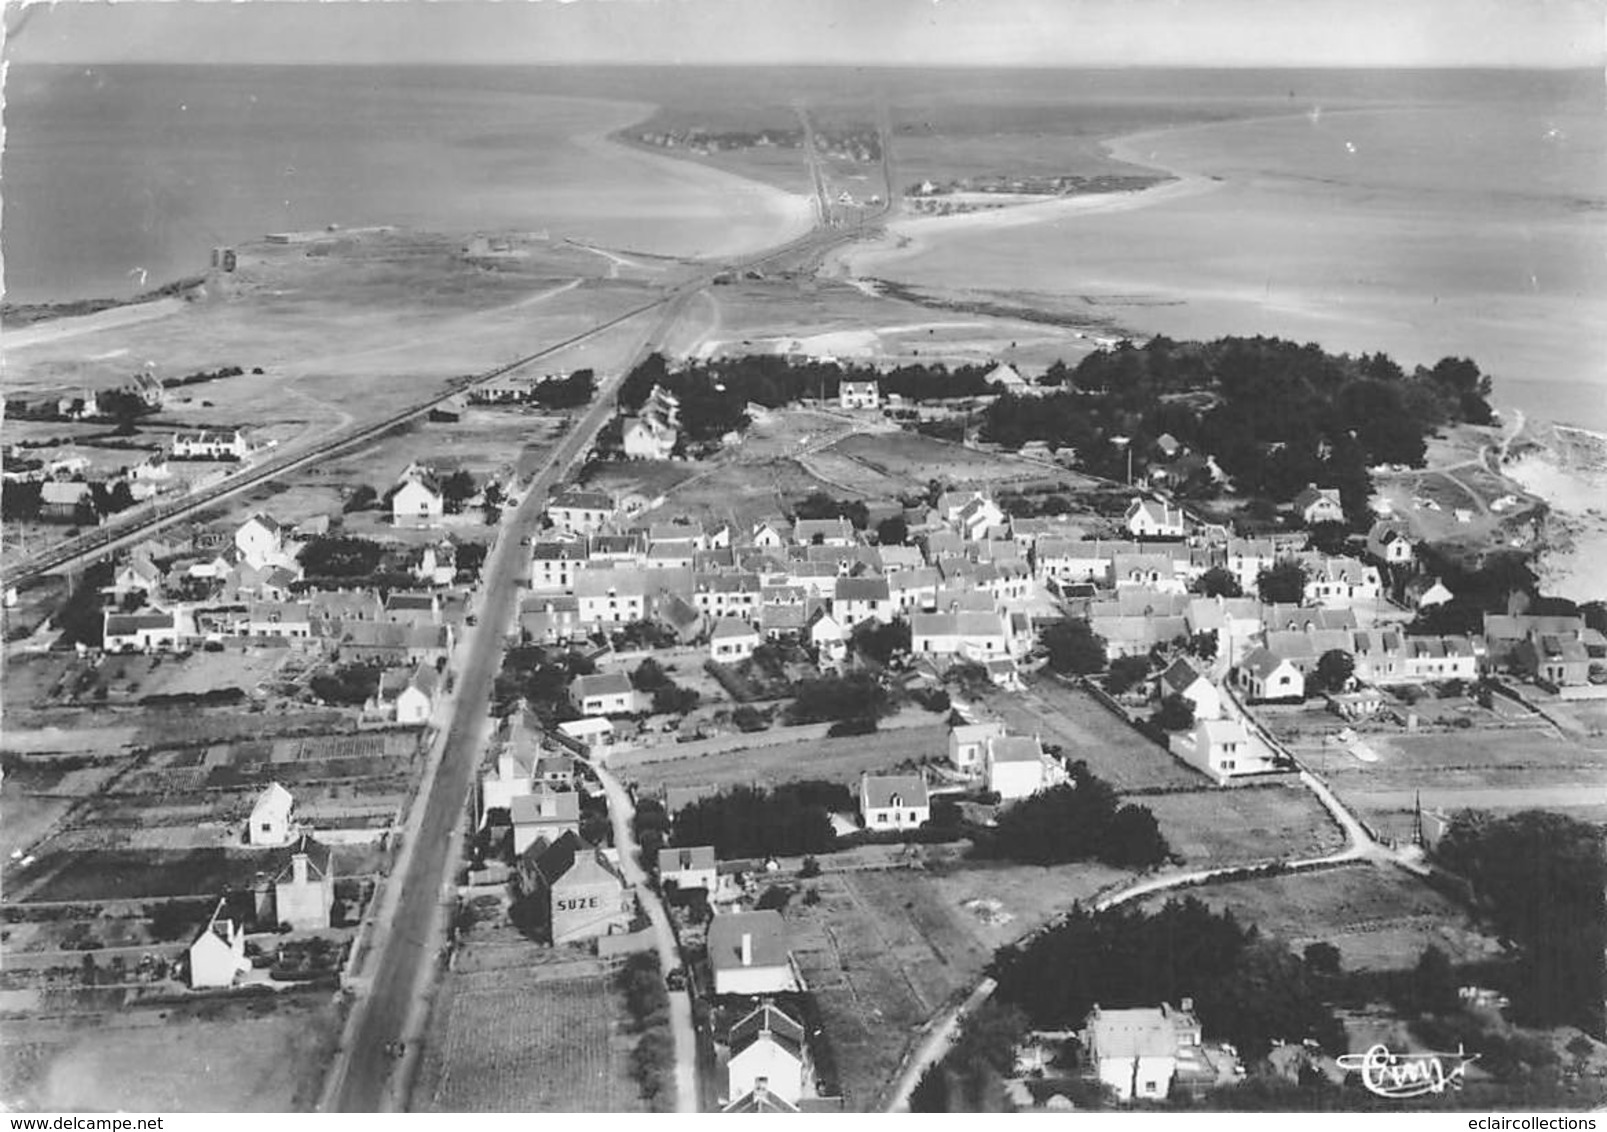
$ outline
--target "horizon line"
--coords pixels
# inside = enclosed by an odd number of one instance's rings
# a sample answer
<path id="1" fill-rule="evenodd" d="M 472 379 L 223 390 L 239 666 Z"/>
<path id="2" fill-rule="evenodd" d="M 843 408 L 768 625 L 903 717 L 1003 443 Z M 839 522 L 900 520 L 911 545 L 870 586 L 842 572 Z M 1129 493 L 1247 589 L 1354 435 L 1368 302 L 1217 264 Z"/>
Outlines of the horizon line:
<path id="1" fill-rule="evenodd" d="M 1343 63 L 1194 63 L 1172 62 L 1098 63 L 1038 63 L 902 62 L 722 61 L 559 59 L 491 60 L 390 59 L 234 60 L 220 62 L 190 58 L 105 60 L 83 59 L 33 60 L 4 60 L 7 67 L 127 67 L 150 66 L 189 67 L 407 67 L 433 69 L 496 67 L 579 67 L 676 68 L 726 70 L 766 68 L 810 68 L 826 70 L 862 70 L 1159 71 L 1392 71 L 1601 72 L 1607 90 L 1607 62 L 1588 64 L 1499 63 L 1495 62 L 1383 64 Z"/>

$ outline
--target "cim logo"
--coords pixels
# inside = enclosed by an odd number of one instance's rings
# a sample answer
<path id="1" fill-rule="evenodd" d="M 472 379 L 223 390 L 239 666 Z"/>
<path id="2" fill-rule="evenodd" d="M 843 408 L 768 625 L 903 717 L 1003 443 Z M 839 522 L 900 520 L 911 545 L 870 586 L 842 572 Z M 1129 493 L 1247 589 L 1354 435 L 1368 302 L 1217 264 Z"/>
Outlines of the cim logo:
<path id="1" fill-rule="evenodd" d="M 562 912 L 573 912 L 601 908 L 600 898 L 596 896 L 558 899 L 555 903 L 555 911 Z"/>
<path id="2" fill-rule="evenodd" d="M 1377 1095 L 1395 1099 L 1402 1099 L 1442 1093 L 1448 1088 L 1460 1090 L 1466 1069 L 1479 1055 L 1467 1055 L 1460 1045 L 1456 1053 L 1424 1053 L 1394 1054 L 1383 1044 L 1375 1044 L 1362 1054 L 1345 1054 L 1335 1060 L 1341 1068 L 1359 1070 L 1365 1088 Z"/>

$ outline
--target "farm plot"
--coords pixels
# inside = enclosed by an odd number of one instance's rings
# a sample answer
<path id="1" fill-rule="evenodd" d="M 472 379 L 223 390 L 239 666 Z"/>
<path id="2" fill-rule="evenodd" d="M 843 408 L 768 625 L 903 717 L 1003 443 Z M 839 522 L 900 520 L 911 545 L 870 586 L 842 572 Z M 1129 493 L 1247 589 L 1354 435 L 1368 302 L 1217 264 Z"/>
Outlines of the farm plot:
<path id="1" fill-rule="evenodd" d="M 122 769 L 116 762 L 65 770 L 24 762 L 8 769 L 0 796 L 0 854 L 7 858 L 16 850 L 26 850 L 44 837 L 84 799 L 93 795 Z"/>
<path id="2" fill-rule="evenodd" d="M 1186 892 L 1219 911 L 1230 911 L 1244 924 L 1254 924 L 1264 932 L 1284 940 L 1297 951 L 1312 942 L 1327 941 L 1339 948 L 1346 969 L 1391 969 L 1412 966 L 1426 945 L 1438 946 L 1459 963 L 1489 958 L 1500 950 L 1494 938 L 1483 935 L 1455 902 L 1396 869 L 1360 862 L 1341 868 L 1209 885 Z M 1165 901 L 1159 896 L 1145 903 L 1151 910 Z"/>
<path id="3" fill-rule="evenodd" d="M 1059 744 L 1069 759 L 1086 761 L 1093 772 L 1120 790 L 1204 786 L 1209 780 L 1124 723 L 1085 692 L 1064 685 L 1051 678 L 1032 679 L 1025 695 L 991 696 L 987 706 L 1003 718 L 1013 733 L 1041 734 L 1045 743 Z"/>
<path id="4" fill-rule="evenodd" d="M 913 433 L 900 432 L 886 435 L 848 437 L 832 446 L 832 451 L 851 458 L 892 479 L 923 485 L 935 478 L 954 483 L 989 483 L 1023 479 L 1042 480 L 1047 475 L 1063 481 L 1068 488 L 1087 487 L 1094 482 L 1074 473 L 1057 470 L 1053 472 L 1039 464 L 1007 455 L 998 455 Z"/>
<path id="5" fill-rule="evenodd" d="M 957 911 L 960 923 L 990 952 L 1035 930 L 1078 903 L 1084 903 L 1133 879 L 1133 873 L 1094 862 L 1043 867 L 992 862 L 957 862 L 940 868 L 929 868 L 927 881 L 944 907 Z"/>
<path id="6" fill-rule="evenodd" d="M 1344 836 L 1315 797 L 1296 783 L 1225 790 L 1214 789 L 1143 797 L 1140 801 L 1152 811 L 1172 850 L 1191 866 L 1208 866 L 1315 857 L 1343 849 Z"/>
<path id="7" fill-rule="evenodd" d="M 625 1016 L 604 975 L 551 979 L 538 970 L 503 969 L 450 976 L 440 998 L 410 1109 L 433 1112 L 646 1112 L 627 1067 L 633 1039 L 615 1019 Z"/>
<path id="8" fill-rule="evenodd" d="M 879 731 L 867 736 L 793 739 L 784 728 L 731 738 L 732 747 L 718 751 L 655 761 L 632 761 L 628 751 L 610 756 L 610 763 L 646 790 L 656 791 L 664 787 L 706 784 L 722 786 L 762 784 L 770 785 L 807 778 L 856 783 L 861 771 L 890 771 L 901 765 L 946 756 L 946 731 L 940 723 Z"/>
<path id="9" fill-rule="evenodd" d="M 47 850 L 8 882 L 8 899 L 13 901 L 54 902 L 165 897 L 210 894 L 249 885 L 270 857 L 261 851 L 204 848 L 178 851 L 156 850 Z"/>
<path id="10" fill-rule="evenodd" d="M 46 1111 L 93 1111 L 276 1112 L 312 1110 L 338 1035 L 342 1010 L 324 993 L 283 992 L 250 998 L 218 999 L 105 1014 L 95 1018 L 9 1019 L 0 1033 L 0 1080 L 4 1080 L 6 1107 Z"/>

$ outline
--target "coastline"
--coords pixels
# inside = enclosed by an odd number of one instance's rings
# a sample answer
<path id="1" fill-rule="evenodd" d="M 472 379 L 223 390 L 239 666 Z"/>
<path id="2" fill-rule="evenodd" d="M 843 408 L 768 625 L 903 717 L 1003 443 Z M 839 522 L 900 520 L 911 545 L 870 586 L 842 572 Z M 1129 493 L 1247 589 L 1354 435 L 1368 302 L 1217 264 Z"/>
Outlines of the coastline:
<path id="1" fill-rule="evenodd" d="M 1580 602 L 1607 600 L 1607 578 L 1598 565 L 1607 558 L 1607 433 L 1544 420 L 1527 422 L 1512 446 L 1518 450 L 1501 466 L 1501 472 L 1525 490 L 1545 500 L 1549 509 L 1544 538 L 1536 553 L 1534 567 L 1546 594 Z"/>

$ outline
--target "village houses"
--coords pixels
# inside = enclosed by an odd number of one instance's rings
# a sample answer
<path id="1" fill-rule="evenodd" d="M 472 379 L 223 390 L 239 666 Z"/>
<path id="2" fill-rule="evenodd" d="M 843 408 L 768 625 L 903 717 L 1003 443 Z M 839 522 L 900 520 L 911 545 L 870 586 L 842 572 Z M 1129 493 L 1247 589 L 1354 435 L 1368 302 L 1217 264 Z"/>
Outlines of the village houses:
<path id="1" fill-rule="evenodd" d="M 912 829 L 929 822 L 931 813 L 930 796 L 924 775 L 873 775 L 862 772 L 859 787 L 859 809 L 864 828 L 871 831 Z"/>

